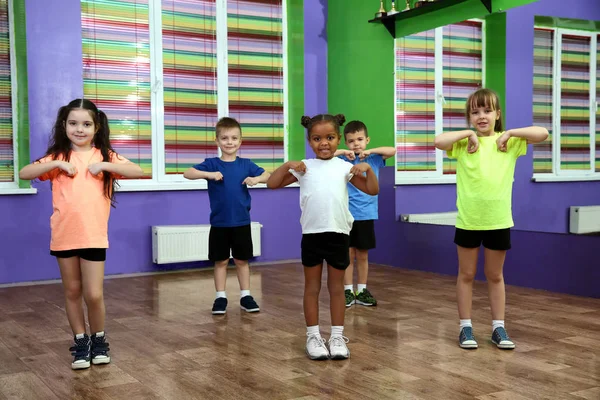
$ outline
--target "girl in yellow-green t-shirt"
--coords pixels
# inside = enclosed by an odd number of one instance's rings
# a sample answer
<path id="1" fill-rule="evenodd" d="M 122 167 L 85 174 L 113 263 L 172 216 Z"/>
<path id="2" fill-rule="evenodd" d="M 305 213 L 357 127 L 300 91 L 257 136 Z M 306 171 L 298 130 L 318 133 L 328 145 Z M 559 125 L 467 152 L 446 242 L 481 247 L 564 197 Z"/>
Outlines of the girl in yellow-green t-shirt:
<path id="1" fill-rule="evenodd" d="M 471 320 L 472 298 L 472 287 L 476 272 L 479 249 L 483 243 L 485 260 L 484 270 L 488 283 L 492 317 L 492 340 L 500 349 L 514 349 L 515 345 L 508 335 L 504 326 L 505 304 L 505 288 L 503 274 L 503 267 L 507 250 L 510 249 L 510 229 L 513 225 L 511 203 L 515 164 L 518 157 L 526 154 L 527 144 L 543 142 L 549 134 L 546 128 L 534 126 L 503 131 L 498 94 L 488 89 L 480 89 L 469 96 L 466 105 L 466 122 L 475 129 L 443 133 L 435 138 L 435 147 L 447 151 L 448 157 L 457 159 L 457 204 L 458 214 L 454 241 L 457 245 L 459 268 L 457 283 L 457 295 L 460 323 L 459 344 L 462 348 L 473 349 L 478 347 L 473 332 Z"/>

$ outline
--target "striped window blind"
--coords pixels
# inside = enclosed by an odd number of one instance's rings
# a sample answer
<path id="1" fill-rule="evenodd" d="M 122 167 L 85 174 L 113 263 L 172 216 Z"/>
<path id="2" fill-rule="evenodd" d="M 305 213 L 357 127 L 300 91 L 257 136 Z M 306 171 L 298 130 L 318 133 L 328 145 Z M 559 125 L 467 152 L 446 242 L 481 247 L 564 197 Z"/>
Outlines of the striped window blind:
<path id="1" fill-rule="evenodd" d="M 152 174 L 151 111 L 150 62 L 148 11 L 148 0 L 81 0 L 83 58 L 84 96 L 95 102 L 97 106 L 108 115 L 111 132 L 111 142 L 115 150 L 142 167 L 146 178 L 150 178 Z"/>
<path id="2" fill-rule="evenodd" d="M 396 69 L 395 73 L 396 95 L 396 163 L 397 171 L 409 172 L 420 171 L 436 171 L 436 150 L 434 145 L 435 133 L 435 63 L 435 30 L 431 30 L 396 39 Z"/>
<path id="3" fill-rule="evenodd" d="M 10 40 L 9 33 L 8 4 L 8 0 L 0 0 L 0 183 L 5 182 L 13 182 L 15 179 L 14 152 L 14 143 L 12 117 L 11 67 L 10 60 Z"/>
<path id="4" fill-rule="evenodd" d="M 243 144 L 239 152 L 241 156 L 249 158 L 268 171 L 272 171 L 284 162 L 284 133 L 283 22 L 282 0 L 229 0 L 227 4 L 228 50 L 228 83 L 229 115 L 241 122 L 243 134 Z"/>
<path id="5" fill-rule="evenodd" d="M 164 112 L 165 173 L 170 174 L 181 174 L 192 165 L 202 162 L 205 158 L 218 156 L 218 152 L 215 143 L 215 132 L 214 128 L 218 118 L 217 101 L 217 66 L 216 43 L 216 6 L 214 0 L 162 0 L 162 42 L 163 54 Z"/>
<path id="6" fill-rule="evenodd" d="M 482 21 L 464 21 L 459 23 L 443 26 L 443 93 L 444 97 L 443 112 L 443 132 L 463 130 L 468 127 L 465 117 L 465 104 L 470 94 L 482 87 L 483 76 L 482 41 Z M 456 174 L 456 160 L 449 159 L 444 151 L 443 168 L 443 174 Z"/>
<path id="7" fill-rule="evenodd" d="M 555 31 L 541 28 L 535 28 L 534 33 L 534 60 L 533 83 L 533 124 L 537 126 L 541 126 L 547 129 L 549 133 L 548 139 L 542 143 L 533 145 L 533 165 L 534 173 L 552 173 L 553 169 L 552 154 L 553 124 L 553 83 L 554 78 L 553 71 L 554 39 Z"/>
<path id="8" fill-rule="evenodd" d="M 562 38 L 561 51 L 561 83 L 560 88 L 561 92 L 560 115 L 560 170 L 590 170 L 590 93 L 590 55 L 591 37 L 563 34 Z"/>

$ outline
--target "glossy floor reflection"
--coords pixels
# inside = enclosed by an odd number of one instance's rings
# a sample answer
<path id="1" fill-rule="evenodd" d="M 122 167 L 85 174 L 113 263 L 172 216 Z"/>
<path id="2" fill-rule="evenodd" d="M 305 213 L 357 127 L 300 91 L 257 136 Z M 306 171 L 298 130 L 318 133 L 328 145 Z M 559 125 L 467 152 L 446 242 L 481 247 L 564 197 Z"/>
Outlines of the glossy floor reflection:
<path id="1" fill-rule="evenodd" d="M 252 292 L 262 312 L 249 315 L 239 308 L 239 288 L 234 270 L 229 270 L 228 287 L 229 306 L 226 316 L 212 316 L 210 310 L 215 296 L 211 270 L 105 280 L 107 332 L 112 351 L 112 363 L 82 371 L 71 371 L 69 350 L 71 334 L 64 311 L 61 284 L 0 288 L 0 399 L 246 399 L 513 399 L 600 399 L 600 300 L 508 287 L 507 329 L 517 344 L 516 351 L 500 351 L 489 342 L 491 320 L 485 283 L 475 284 L 473 321 L 480 348 L 474 351 L 461 350 L 457 345 L 458 327 L 453 277 L 372 265 L 369 287 L 380 303 L 377 307 L 354 306 L 347 310 L 345 335 L 350 339 L 351 358 L 346 361 L 310 361 L 304 353 L 305 331 L 302 310 L 303 277 L 299 263 L 252 267 Z M 326 284 L 324 280 L 321 307 L 321 328 L 326 338 L 330 328 Z"/>

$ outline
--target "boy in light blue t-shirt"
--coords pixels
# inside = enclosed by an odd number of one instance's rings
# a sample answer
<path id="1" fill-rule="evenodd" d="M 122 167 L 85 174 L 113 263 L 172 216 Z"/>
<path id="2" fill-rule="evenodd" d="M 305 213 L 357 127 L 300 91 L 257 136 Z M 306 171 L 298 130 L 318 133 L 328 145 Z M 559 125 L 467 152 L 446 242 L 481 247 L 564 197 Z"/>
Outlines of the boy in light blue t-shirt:
<path id="1" fill-rule="evenodd" d="M 346 308 L 355 303 L 367 306 L 377 306 L 377 301 L 367 289 L 368 265 L 368 250 L 376 247 L 376 242 L 374 226 L 374 220 L 378 219 L 378 197 L 365 194 L 349 183 L 348 187 L 349 195 L 349 208 L 354 220 L 350 236 L 350 264 L 345 273 L 344 281 L 346 301 Z M 344 131 L 345 143 L 349 150 L 338 150 L 335 155 L 349 162 L 355 164 L 362 162 L 368 163 L 379 179 L 379 169 L 385 165 L 384 160 L 394 156 L 396 152 L 395 147 L 380 147 L 367 150 L 366 148 L 370 141 L 366 125 L 360 121 L 351 121 L 345 126 Z M 353 291 L 353 282 L 354 260 L 356 260 L 358 273 L 357 291 Z"/>

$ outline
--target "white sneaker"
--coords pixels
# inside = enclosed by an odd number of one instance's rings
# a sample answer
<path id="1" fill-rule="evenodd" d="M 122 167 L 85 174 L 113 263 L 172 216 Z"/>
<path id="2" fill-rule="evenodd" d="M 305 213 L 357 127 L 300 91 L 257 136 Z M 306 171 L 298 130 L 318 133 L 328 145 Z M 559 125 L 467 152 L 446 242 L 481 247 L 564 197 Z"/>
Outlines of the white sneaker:
<path id="1" fill-rule="evenodd" d="M 319 335 L 313 334 L 311 335 L 307 334 L 308 337 L 306 345 L 306 352 L 311 360 L 324 360 L 329 358 L 329 352 L 325 344 L 325 340 Z"/>
<path id="2" fill-rule="evenodd" d="M 346 344 L 349 340 L 348 338 L 340 335 L 330 337 L 328 342 L 329 346 L 330 356 L 331 359 L 346 359 L 350 357 L 350 352 Z"/>

